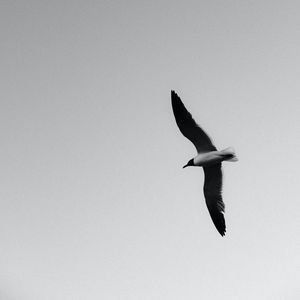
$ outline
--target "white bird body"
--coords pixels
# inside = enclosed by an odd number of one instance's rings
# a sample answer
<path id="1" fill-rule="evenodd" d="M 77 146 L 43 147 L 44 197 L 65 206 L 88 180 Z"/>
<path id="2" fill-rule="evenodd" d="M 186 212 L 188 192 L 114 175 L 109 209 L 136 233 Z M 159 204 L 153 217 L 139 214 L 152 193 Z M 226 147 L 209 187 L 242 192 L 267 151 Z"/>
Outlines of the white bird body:
<path id="1" fill-rule="evenodd" d="M 194 165 L 204 167 L 202 166 L 207 166 L 220 163 L 223 161 L 237 161 L 237 157 L 235 155 L 234 148 L 230 147 L 220 151 L 212 151 L 198 154 L 197 156 L 193 158 Z"/>

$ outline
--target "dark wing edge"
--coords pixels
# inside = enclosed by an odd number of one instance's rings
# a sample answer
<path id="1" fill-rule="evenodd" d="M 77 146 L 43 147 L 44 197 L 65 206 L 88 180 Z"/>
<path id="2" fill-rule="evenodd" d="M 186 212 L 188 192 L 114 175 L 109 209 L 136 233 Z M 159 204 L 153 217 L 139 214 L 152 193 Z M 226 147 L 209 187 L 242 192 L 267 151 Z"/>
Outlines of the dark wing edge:
<path id="1" fill-rule="evenodd" d="M 213 151 L 217 149 L 212 143 L 211 139 L 209 137 L 199 126 L 195 121 L 192 116 L 190 112 L 186 109 L 180 98 L 175 91 L 171 90 L 171 99 L 173 111 L 177 125 L 183 135 L 193 143 L 196 148 L 198 152 Z"/>
<path id="2" fill-rule="evenodd" d="M 204 193 L 206 204 L 213 222 L 216 228 L 221 235 L 224 236 L 226 231 L 226 227 L 224 215 L 225 209 L 225 205 L 222 199 L 222 173 L 221 164 L 211 166 L 207 167 L 203 167 L 205 176 L 204 183 Z"/>

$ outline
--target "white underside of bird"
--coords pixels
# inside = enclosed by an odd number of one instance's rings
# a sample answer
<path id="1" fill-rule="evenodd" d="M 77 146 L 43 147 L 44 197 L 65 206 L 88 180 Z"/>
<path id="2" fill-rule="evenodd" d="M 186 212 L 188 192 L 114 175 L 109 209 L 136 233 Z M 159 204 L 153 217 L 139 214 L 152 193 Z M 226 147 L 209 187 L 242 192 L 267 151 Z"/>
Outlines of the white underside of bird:
<path id="1" fill-rule="evenodd" d="M 197 166 L 209 166 L 215 164 L 221 163 L 223 161 L 238 161 L 237 157 L 236 157 L 234 149 L 230 147 L 220 151 L 212 151 L 198 154 L 197 156 L 193 158 L 194 165 Z"/>

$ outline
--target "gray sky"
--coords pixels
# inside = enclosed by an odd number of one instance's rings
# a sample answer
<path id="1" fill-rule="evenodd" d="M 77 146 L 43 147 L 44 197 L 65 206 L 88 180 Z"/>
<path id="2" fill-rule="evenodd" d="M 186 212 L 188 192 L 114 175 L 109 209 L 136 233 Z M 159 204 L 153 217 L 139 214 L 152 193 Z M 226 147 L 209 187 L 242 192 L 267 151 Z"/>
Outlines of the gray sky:
<path id="1" fill-rule="evenodd" d="M 260 300 L 299 299 L 299 218 L 299 190 L 300 36 L 299 1 L 136 1 L 30 1 L 2 1 L 0 13 L 1 55 L 0 163 L 1 197 L 0 222 L 0 298 L 6 300 L 77 300 L 82 299 L 133 300 L 226 299 Z M 202 191 L 203 173 L 199 168 L 181 169 L 195 153 L 194 146 L 179 133 L 171 110 L 170 89 L 176 90 L 197 121 L 210 135 L 219 149 L 234 145 L 239 159 L 238 163 L 224 163 L 224 198 L 226 206 L 227 235 L 223 239 L 216 231 L 206 208 Z"/>

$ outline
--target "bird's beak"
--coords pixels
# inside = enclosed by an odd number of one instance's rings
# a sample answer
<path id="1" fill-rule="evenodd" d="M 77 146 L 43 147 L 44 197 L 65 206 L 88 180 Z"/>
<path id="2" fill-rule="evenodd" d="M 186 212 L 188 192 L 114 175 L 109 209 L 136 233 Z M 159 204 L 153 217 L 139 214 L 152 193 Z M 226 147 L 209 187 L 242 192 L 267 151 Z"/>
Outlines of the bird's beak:
<path id="1" fill-rule="evenodd" d="M 187 164 L 182 167 L 185 168 L 189 165 Z"/>

